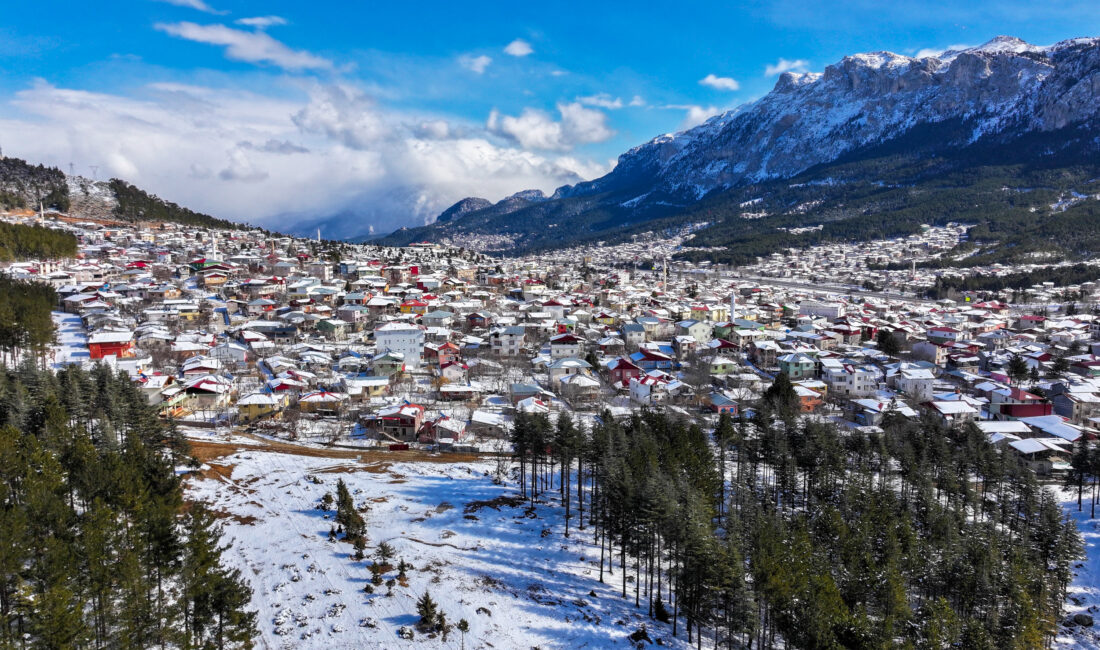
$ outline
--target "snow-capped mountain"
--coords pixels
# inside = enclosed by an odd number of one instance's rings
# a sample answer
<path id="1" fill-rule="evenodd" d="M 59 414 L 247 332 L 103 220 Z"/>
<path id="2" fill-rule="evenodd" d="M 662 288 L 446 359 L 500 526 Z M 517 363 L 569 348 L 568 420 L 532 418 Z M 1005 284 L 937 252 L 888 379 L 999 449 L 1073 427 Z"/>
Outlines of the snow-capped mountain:
<path id="1" fill-rule="evenodd" d="M 964 141 L 937 143 L 941 146 L 964 146 L 984 138 L 1012 138 L 1030 131 L 1049 131 L 1092 120 L 1100 109 L 1100 38 L 1076 39 L 1041 48 L 1012 37 L 1000 36 L 979 47 L 918 59 L 888 52 L 851 55 L 817 73 L 784 73 L 770 93 L 753 103 L 714 117 L 694 129 L 658 137 L 621 155 L 614 171 L 600 179 L 559 191 L 559 195 L 587 194 L 644 183 L 646 193 L 657 188 L 688 202 L 719 188 L 790 176 L 854 150 L 889 141 L 920 125 L 960 120 L 966 124 Z"/>
<path id="2" fill-rule="evenodd" d="M 929 157 L 979 148 L 1014 146 L 1015 142 L 1075 141 L 1096 149 L 1100 106 L 1100 38 L 1080 38 L 1041 48 L 1009 36 L 999 36 L 981 46 L 918 59 L 884 51 L 848 56 L 819 73 L 783 73 L 771 93 L 686 131 L 659 136 L 620 155 L 616 168 L 601 179 L 561 187 L 545 202 L 516 201 L 516 225 L 502 220 L 507 206 L 496 205 L 467 213 L 464 219 L 406 232 L 415 237 L 445 237 L 455 229 L 488 233 L 503 230 L 523 236 L 522 228 L 546 230 L 550 223 L 560 223 L 567 232 L 608 230 L 685 211 L 703 199 L 733 188 L 794 177 L 812 169 L 898 142 Z M 598 212 L 599 218 L 584 219 Z"/>

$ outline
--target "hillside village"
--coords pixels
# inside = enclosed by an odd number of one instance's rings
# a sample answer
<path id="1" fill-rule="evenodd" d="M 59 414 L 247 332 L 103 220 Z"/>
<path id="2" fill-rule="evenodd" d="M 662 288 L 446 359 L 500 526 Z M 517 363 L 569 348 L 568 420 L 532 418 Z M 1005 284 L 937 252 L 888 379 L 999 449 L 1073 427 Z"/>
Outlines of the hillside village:
<path id="1" fill-rule="evenodd" d="M 70 220 L 51 224 L 79 237 L 80 258 L 12 263 L 7 273 L 50 283 L 58 292 L 59 343 L 51 359 L 56 365 L 107 363 L 127 372 L 164 417 L 194 428 L 241 427 L 284 439 L 356 446 L 499 452 L 516 411 L 626 414 L 642 406 L 663 406 L 693 420 L 713 423 L 719 413 L 751 416 L 755 402 L 781 372 L 791 380 L 803 413 L 854 427 L 876 427 L 890 412 L 908 418 L 933 417 L 949 424 L 972 419 L 995 443 L 1023 456 L 1043 475 L 1064 473 L 1074 440 L 1096 434 L 1100 419 L 1100 318 L 1075 303 L 1040 312 L 972 294 L 936 302 L 830 290 L 761 278 L 749 281 L 717 268 L 664 267 L 663 260 L 641 271 L 639 243 L 505 260 L 429 243 L 390 248 L 274 237 L 257 230 L 219 231 L 172 224 L 115 225 Z M 926 235 L 870 247 L 875 259 L 950 248 L 958 236 L 956 230 L 932 229 Z M 1088 302 L 1098 287 L 1087 284 L 1076 287 L 1035 287 L 1032 295 L 1051 302 L 1070 290 Z M 781 264 L 795 274 L 831 272 L 812 250 L 802 265 Z M 751 271 L 788 278 L 775 261 L 765 261 Z M 865 259 L 848 251 L 825 256 L 837 265 Z M 40 218 L 27 215 L 9 219 L 30 223 Z M 650 259 L 670 253 L 650 248 Z"/>

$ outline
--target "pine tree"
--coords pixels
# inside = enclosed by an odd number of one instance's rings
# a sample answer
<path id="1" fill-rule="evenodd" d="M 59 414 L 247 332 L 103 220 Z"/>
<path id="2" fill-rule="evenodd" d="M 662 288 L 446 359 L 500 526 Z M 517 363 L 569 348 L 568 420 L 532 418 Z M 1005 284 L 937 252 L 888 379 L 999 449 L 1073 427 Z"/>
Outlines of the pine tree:
<path id="1" fill-rule="evenodd" d="M 456 628 L 460 633 L 461 637 L 461 650 L 465 650 L 465 636 L 469 630 L 469 624 L 467 620 L 463 618 L 458 621 Z"/>
<path id="2" fill-rule="evenodd" d="M 439 613 L 438 608 L 435 602 L 431 597 L 429 592 L 426 590 L 416 603 L 417 613 L 420 617 L 419 626 L 422 631 L 432 630 L 436 624 L 437 618 Z"/>
<path id="3" fill-rule="evenodd" d="M 1066 473 L 1065 482 L 1066 487 L 1077 487 L 1078 512 L 1082 511 L 1082 497 L 1086 478 L 1091 469 L 1091 456 L 1087 437 L 1083 435 L 1075 442 L 1070 462 L 1070 471 Z"/>
<path id="4" fill-rule="evenodd" d="M 1014 354 L 1010 359 L 1006 367 L 1007 374 L 1017 384 L 1021 383 L 1028 375 L 1029 369 L 1025 359 L 1018 354 Z"/>

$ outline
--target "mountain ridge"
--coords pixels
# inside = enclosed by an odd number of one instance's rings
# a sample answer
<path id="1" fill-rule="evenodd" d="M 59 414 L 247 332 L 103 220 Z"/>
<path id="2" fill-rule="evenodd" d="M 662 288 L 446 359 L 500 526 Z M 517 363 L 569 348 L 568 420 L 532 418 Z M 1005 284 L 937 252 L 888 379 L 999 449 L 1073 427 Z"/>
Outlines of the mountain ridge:
<path id="1" fill-rule="evenodd" d="M 534 249 L 550 245 L 555 235 L 545 232 L 564 218 L 574 236 L 561 238 L 561 244 L 610 236 L 644 222 L 690 215 L 707 198 L 754 185 L 789 179 L 897 141 L 909 140 L 929 156 L 955 156 L 960 152 L 1005 148 L 1021 138 L 1047 139 L 1050 147 L 1076 146 L 1066 140 L 1081 140 L 1079 162 L 1088 163 L 1097 133 L 1095 125 L 1100 101 L 1100 38 L 1069 39 L 1047 47 L 1034 46 L 1014 37 L 999 36 L 980 46 L 917 59 L 883 51 L 846 56 L 820 73 L 783 73 L 770 93 L 680 133 L 660 135 L 621 154 L 613 171 L 600 178 L 559 188 L 547 201 L 537 205 L 523 204 L 510 211 L 496 206 L 466 213 L 461 221 L 403 230 L 380 241 L 405 244 L 412 239 L 471 239 L 480 234 L 498 236 L 500 250 Z M 912 136 L 927 132 L 924 141 Z"/>

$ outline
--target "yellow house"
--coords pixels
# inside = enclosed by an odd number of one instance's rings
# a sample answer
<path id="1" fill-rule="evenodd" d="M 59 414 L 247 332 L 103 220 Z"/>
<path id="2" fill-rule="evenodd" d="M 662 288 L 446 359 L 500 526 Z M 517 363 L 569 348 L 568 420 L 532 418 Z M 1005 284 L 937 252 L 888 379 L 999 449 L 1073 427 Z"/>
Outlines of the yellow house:
<path id="1" fill-rule="evenodd" d="M 211 272 L 204 275 L 202 279 L 205 287 L 219 286 L 225 284 L 228 279 L 228 274 L 219 271 L 217 272 Z"/>
<path id="2" fill-rule="evenodd" d="M 721 305 L 715 305 L 699 304 L 691 306 L 690 315 L 690 319 L 699 321 L 716 322 L 726 322 L 729 318 L 729 311 L 728 307 Z"/>
<path id="3" fill-rule="evenodd" d="M 197 304 L 191 303 L 186 304 L 180 304 L 178 307 L 178 313 L 180 318 L 184 320 L 191 321 L 198 319 L 201 314 L 200 310 Z"/>
<path id="4" fill-rule="evenodd" d="M 243 398 L 237 402 L 239 420 L 244 423 L 249 423 L 268 417 L 277 418 L 281 417 L 286 401 L 285 395 L 281 395 L 258 393 L 253 393 Z"/>

